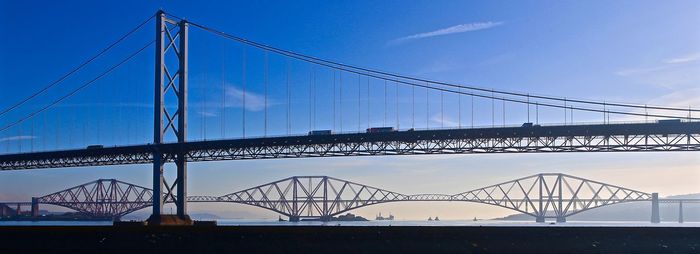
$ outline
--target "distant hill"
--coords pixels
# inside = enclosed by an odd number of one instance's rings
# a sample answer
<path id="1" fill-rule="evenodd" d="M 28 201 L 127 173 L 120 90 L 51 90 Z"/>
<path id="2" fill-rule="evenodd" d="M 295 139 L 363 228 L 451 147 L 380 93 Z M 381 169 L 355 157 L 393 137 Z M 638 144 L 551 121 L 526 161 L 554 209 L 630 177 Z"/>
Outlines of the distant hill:
<path id="1" fill-rule="evenodd" d="M 593 209 L 574 215 L 567 217 L 567 221 L 649 221 L 651 217 L 651 202 L 632 202 L 630 203 L 617 204 Z M 661 203 L 659 208 L 661 220 L 671 222 L 678 221 L 679 207 L 677 203 L 666 204 Z M 684 221 L 689 222 L 700 222 L 700 204 L 696 203 L 683 203 L 683 209 Z M 525 221 L 534 220 L 532 216 L 521 214 L 514 214 L 500 218 L 494 218 L 497 220 L 527 220 Z M 700 198 L 700 193 L 688 194 L 665 197 L 663 198 Z"/>

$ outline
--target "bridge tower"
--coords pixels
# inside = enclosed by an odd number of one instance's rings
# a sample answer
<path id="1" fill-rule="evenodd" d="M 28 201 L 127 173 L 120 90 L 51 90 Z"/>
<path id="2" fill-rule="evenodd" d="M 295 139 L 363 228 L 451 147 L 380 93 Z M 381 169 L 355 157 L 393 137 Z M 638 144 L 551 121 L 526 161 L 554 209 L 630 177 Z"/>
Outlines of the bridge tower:
<path id="1" fill-rule="evenodd" d="M 186 143 L 187 127 L 188 45 L 188 24 L 186 20 L 175 21 L 166 17 L 165 13 L 161 10 L 156 13 L 155 87 L 154 110 L 154 146 L 166 142 L 165 138 L 175 139 L 179 145 Z M 153 212 L 148 221 L 150 225 L 171 224 L 191 224 L 192 222 L 187 213 L 187 160 L 185 151 L 178 147 L 176 153 L 167 153 L 173 158 L 166 158 L 164 153 L 156 148 L 153 152 Z M 168 161 L 174 161 L 177 172 L 176 178 L 170 186 L 164 178 L 164 167 Z M 176 207 L 177 212 L 176 216 L 162 214 L 164 202 L 172 200 Z M 178 100 L 174 109 L 168 106 L 176 103 L 166 103 L 166 101 Z"/>

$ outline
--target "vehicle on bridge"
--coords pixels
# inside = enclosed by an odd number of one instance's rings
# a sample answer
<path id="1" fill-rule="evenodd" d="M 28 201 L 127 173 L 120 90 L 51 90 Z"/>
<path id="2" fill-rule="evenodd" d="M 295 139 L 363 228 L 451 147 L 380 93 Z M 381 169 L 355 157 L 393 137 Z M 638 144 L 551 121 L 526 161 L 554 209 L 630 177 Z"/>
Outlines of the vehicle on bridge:
<path id="1" fill-rule="evenodd" d="M 332 133 L 332 131 L 330 130 L 311 130 L 313 131 L 309 131 L 308 134 L 309 136 L 324 135 L 331 135 Z"/>
<path id="2" fill-rule="evenodd" d="M 393 127 L 373 127 L 371 128 L 367 128 L 366 131 L 368 133 L 381 133 L 392 132 L 396 132 L 397 130 Z"/>
<path id="3" fill-rule="evenodd" d="M 534 124 L 530 122 L 525 122 L 527 123 L 524 123 L 520 126 L 523 128 L 541 127 L 542 126 L 538 124 Z"/>
<path id="4" fill-rule="evenodd" d="M 670 124 L 681 123 L 681 120 L 679 119 L 661 119 L 663 120 L 658 120 L 657 123 L 662 124 Z"/>

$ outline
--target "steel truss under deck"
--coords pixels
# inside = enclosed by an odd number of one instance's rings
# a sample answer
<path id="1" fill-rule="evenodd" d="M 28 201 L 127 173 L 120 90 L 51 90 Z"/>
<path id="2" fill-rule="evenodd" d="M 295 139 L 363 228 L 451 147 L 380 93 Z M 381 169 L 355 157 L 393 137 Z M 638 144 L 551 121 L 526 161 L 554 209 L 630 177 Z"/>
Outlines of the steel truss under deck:
<path id="1" fill-rule="evenodd" d="M 545 126 L 431 130 L 404 131 L 381 133 L 365 133 L 257 138 L 154 144 L 105 148 L 101 149 L 86 149 L 18 154 L 0 155 L 0 169 L 5 170 L 134 164 L 152 164 L 154 151 L 158 151 L 163 155 L 162 162 L 174 162 L 179 154 L 185 154 L 188 162 L 227 160 L 355 156 L 445 154 L 508 153 L 585 152 L 630 152 L 653 151 L 700 151 L 700 122 L 679 122 L 677 123 L 651 123 Z"/>

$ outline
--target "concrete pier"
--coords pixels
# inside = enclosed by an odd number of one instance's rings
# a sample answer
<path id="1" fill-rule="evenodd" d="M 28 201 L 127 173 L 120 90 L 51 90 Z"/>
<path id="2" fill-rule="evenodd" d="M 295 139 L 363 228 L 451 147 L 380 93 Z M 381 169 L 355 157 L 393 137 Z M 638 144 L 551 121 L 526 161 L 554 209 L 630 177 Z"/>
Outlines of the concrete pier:
<path id="1" fill-rule="evenodd" d="M 31 208 L 31 216 L 34 217 L 38 217 L 39 215 L 39 205 L 38 198 L 36 197 L 32 197 Z"/>
<path id="2" fill-rule="evenodd" d="M 651 219 L 651 223 L 660 223 L 659 206 L 659 204 L 658 193 L 652 193 L 652 206 Z"/>

